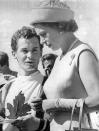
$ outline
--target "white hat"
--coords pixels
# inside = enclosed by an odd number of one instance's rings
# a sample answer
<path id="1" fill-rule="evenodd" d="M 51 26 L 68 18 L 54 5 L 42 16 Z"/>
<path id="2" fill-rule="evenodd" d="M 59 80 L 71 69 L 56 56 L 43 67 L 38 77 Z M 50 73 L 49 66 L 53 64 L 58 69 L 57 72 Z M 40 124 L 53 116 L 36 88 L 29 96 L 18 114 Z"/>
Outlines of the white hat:
<path id="1" fill-rule="evenodd" d="M 44 22 L 55 22 L 68 21 L 72 19 L 74 19 L 74 12 L 67 6 L 66 2 L 63 2 L 59 0 L 32 0 L 34 1 L 32 11 L 32 25 L 33 23 Z"/>

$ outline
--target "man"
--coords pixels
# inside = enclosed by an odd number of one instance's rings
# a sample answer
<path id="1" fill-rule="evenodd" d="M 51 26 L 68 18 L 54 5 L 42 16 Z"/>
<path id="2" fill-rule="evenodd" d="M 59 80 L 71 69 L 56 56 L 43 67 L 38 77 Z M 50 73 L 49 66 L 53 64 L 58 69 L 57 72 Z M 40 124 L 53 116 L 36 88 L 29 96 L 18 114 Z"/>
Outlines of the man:
<path id="1" fill-rule="evenodd" d="M 39 62 L 42 52 L 42 47 L 40 43 L 40 38 L 35 31 L 35 29 L 30 27 L 24 26 L 23 27 L 16 31 L 13 35 L 11 40 L 11 44 L 12 52 L 14 57 L 17 61 L 20 68 L 18 71 L 18 77 L 11 83 L 4 88 L 6 89 L 2 91 L 2 103 L 4 103 L 5 110 L 5 114 L 6 118 L 12 119 L 16 119 L 17 120 L 17 118 L 21 117 L 21 122 L 20 120 L 18 125 L 16 120 L 16 122 L 14 124 L 6 123 L 3 124 L 3 130 L 6 131 L 17 131 L 21 130 L 30 131 L 38 129 L 39 130 L 48 126 L 49 126 L 49 121 L 42 119 L 38 118 L 36 115 L 36 110 L 35 112 L 32 108 L 30 112 L 30 106 L 33 100 L 40 97 L 42 92 L 42 88 L 43 76 L 38 69 L 38 66 Z M 14 117 L 9 116 L 9 111 L 11 114 L 11 111 L 8 106 L 9 104 L 13 106 L 17 106 L 17 110 L 18 109 L 13 115 Z M 24 100 L 28 105 L 28 112 L 26 107 L 24 110 L 21 110 L 23 103 L 22 103 Z M 16 97 L 19 99 L 18 104 L 15 105 Z M 23 117 L 20 116 L 20 112 L 18 116 L 19 109 L 20 110 Z M 21 100 L 19 96 L 21 96 L 22 99 Z M 25 123 L 24 121 L 25 119 Z"/>
<path id="2" fill-rule="evenodd" d="M 45 71 L 45 75 L 48 77 L 51 72 L 52 69 L 54 65 L 54 63 L 56 59 L 57 55 L 49 53 L 50 54 L 46 54 L 42 56 L 42 64 Z"/>

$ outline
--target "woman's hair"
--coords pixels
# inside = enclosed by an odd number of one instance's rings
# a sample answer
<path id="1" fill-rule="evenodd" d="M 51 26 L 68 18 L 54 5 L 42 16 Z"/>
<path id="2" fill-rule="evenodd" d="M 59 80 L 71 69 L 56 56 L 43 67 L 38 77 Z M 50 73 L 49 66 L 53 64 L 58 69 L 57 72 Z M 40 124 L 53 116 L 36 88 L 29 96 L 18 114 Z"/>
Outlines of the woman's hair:
<path id="1" fill-rule="evenodd" d="M 17 49 L 17 44 L 19 39 L 21 38 L 30 39 L 34 37 L 38 37 L 37 38 L 39 41 L 40 47 L 42 50 L 42 45 L 40 43 L 40 36 L 38 35 L 37 34 L 34 28 L 23 26 L 23 27 L 15 32 L 12 37 L 11 42 L 11 47 L 13 51 L 16 51 Z"/>
<path id="2" fill-rule="evenodd" d="M 6 65 L 9 66 L 9 59 L 8 54 L 2 51 L 0 51 L 0 65 L 2 66 Z"/>
<path id="3" fill-rule="evenodd" d="M 32 24 L 35 25 L 33 26 L 40 24 L 40 25 L 48 27 L 53 28 L 61 32 L 63 31 L 66 32 L 74 32 L 78 30 L 78 26 L 76 22 L 74 21 L 76 20 L 71 20 L 69 21 L 54 22 L 42 22 L 38 23 L 40 22 Z"/>

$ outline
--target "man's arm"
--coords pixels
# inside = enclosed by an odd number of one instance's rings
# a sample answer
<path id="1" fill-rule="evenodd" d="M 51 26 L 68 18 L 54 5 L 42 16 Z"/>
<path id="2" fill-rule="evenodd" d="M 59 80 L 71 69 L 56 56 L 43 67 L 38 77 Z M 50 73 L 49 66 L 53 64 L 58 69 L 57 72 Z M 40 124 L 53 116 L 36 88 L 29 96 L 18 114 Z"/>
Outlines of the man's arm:
<path id="1" fill-rule="evenodd" d="M 31 131 L 50 131 L 50 122 L 46 119 L 41 119 L 31 115 L 29 115 L 21 117 L 12 124 L 15 126 L 19 129 L 20 129 L 24 131 L 24 130 Z"/>
<path id="2" fill-rule="evenodd" d="M 3 124 L 3 131 L 19 131 L 17 127 L 16 127 L 11 124 L 7 123 Z"/>

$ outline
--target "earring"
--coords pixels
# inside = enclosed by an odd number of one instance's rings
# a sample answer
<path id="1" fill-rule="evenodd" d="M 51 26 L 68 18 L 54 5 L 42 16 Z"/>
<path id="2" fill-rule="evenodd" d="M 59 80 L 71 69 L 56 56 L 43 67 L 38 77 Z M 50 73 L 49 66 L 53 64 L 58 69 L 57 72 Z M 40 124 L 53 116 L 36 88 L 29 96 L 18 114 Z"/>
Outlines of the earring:
<path id="1" fill-rule="evenodd" d="M 60 31 L 60 35 L 63 35 L 63 31 Z"/>

